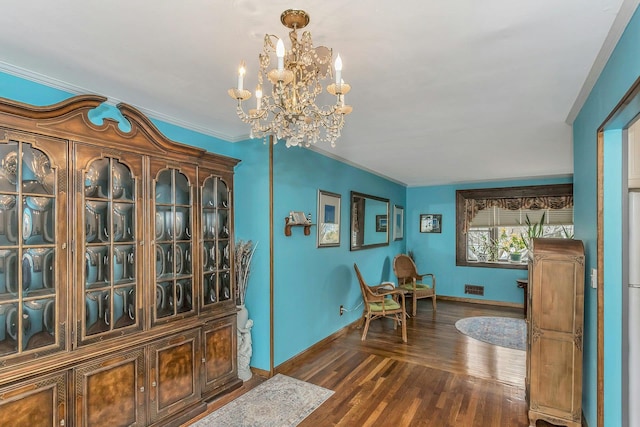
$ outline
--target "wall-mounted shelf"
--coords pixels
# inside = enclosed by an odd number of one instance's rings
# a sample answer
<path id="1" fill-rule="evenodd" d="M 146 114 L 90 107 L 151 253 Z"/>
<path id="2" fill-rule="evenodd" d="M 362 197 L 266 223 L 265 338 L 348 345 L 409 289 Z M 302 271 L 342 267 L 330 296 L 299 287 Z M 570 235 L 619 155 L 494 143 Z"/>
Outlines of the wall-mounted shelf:
<path id="1" fill-rule="evenodd" d="M 294 227 L 304 227 L 304 235 L 310 235 L 310 231 L 311 227 L 312 226 L 316 224 L 308 223 L 290 223 L 290 221 L 289 217 L 285 217 L 285 224 L 284 233 L 286 237 L 291 236 L 291 228 Z"/>

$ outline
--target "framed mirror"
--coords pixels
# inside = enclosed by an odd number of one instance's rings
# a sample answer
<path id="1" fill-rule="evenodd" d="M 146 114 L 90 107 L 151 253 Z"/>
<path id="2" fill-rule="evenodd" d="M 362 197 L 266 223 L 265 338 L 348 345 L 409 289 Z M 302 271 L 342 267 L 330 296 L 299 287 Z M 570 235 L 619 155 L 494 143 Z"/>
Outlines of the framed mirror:
<path id="1" fill-rule="evenodd" d="M 389 245 L 389 200 L 384 198 L 369 195 L 351 191 L 350 240 L 350 247 L 351 251 Z"/>

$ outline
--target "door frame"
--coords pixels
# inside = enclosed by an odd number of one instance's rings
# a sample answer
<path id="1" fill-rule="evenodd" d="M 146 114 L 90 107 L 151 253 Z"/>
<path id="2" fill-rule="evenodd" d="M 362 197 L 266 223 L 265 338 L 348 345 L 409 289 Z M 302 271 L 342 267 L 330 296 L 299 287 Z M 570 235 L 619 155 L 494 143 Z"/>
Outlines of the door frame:
<path id="1" fill-rule="evenodd" d="M 640 112 L 640 78 L 638 78 L 606 118 L 597 130 L 597 258 L 597 384 L 597 427 L 604 427 L 604 313 L 604 275 L 605 271 L 604 260 L 604 183 L 605 179 L 604 172 L 604 157 L 605 131 L 618 129 L 623 131 L 623 144 L 627 138 L 627 129 L 636 119 Z M 628 395 L 628 391 L 622 390 L 623 401 Z M 624 325 L 625 317 L 623 321 L 623 340 L 625 340 L 624 333 L 626 329 Z M 626 165 L 621 165 L 624 171 L 628 170 Z M 627 156 L 623 154 L 623 159 L 627 161 Z M 625 415 L 623 410 L 623 421 Z M 623 386 L 625 381 L 623 377 Z"/>

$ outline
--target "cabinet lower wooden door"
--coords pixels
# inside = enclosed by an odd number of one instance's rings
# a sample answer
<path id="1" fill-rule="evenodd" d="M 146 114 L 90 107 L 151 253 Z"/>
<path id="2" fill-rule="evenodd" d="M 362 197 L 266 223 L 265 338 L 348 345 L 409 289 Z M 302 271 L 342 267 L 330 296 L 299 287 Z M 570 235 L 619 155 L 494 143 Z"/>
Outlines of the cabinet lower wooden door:
<path id="1" fill-rule="evenodd" d="M 150 346 L 150 413 L 151 421 L 168 416 L 198 402 L 200 398 L 200 392 L 199 383 L 197 379 L 199 370 L 199 350 L 200 346 L 199 329 L 176 335 L 161 341 Z"/>
<path id="2" fill-rule="evenodd" d="M 209 322 L 203 328 L 203 358 L 204 366 L 203 373 L 204 377 L 203 384 L 203 393 L 209 397 L 216 394 L 216 389 L 232 380 L 237 380 L 237 363 L 236 356 L 237 338 L 236 315 L 233 316 Z"/>
<path id="3" fill-rule="evenodd" d="M 144 352 L 143 347 L 135 350 L 123 352 L 114 356 L 100 359 L 96 361 L 82 365 L 74 369 L 75 378 L 76 426 L 96 427 L 129 426 L 145 426 L 145 385 Z"/>
<path id="4" fill-rule="evenodd" d="M 50 426 L 66 426 L 67 388 L 67 372 L 49 375 L 7 387 L 0 388 L 0 426 L 27 426 L 31 427 Z"/>

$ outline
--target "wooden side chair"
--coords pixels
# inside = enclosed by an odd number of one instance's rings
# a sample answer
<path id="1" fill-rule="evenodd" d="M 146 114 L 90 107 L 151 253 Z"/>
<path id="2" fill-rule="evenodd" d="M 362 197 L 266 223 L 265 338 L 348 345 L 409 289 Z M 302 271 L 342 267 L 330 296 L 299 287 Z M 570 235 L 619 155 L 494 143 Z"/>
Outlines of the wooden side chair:
<path id="1" fill-rule="evenodd" d="M 365 282 L 356 264 L 354 262 L 354 268 L 356 272 L 362 293 L 364 304 L 363 314 L 364 328 L 361 340 L 365 340 L 371 320 L 388 317 L 394 319 L 394 329 L 397 329 L 397 325 L 401 324 L 403 342 L 407 343 L 406 321 L 407 315 L 405 305 L 405 291 L 397 288 L 389 289 L 389 285 L 385 284 L 376 286 L 368 286 Z"/>
<path id="2" fill-rule="evenodd" d="M 405 290 L 412 299 L 412 314 L 414 317 L 417 313 L 417 300 L 423 298 L 432 298 L 432 302 L 433 310 L 436 311 L 436 279 L 434 274 L 427 273 L 421 274 L 417 273 L 417 268 L 413 260 L 407 254 L 399 254 L 394 259 L 393 266 L 394 272 L 398 280 L 398 287 Z M 431 283 L 424 283 L 424 278 L 430 278 Z"/>

